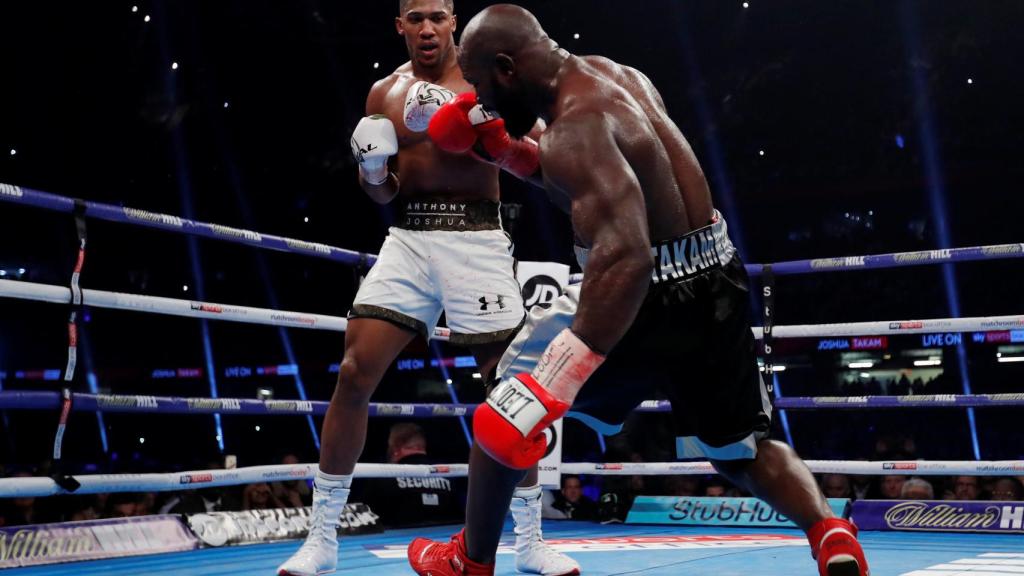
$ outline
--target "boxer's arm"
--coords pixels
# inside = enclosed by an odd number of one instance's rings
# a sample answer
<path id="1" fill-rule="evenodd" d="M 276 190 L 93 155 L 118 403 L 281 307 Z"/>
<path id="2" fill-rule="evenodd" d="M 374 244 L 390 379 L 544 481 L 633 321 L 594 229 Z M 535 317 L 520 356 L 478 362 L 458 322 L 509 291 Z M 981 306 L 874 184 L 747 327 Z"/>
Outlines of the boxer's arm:
<path id="1" fill-rule="evenodd" d="M 546 124 L 542 119 L 538 119 L 534 127 L 526 137 L 531 139 L 534 141 L 539 143 L 542 135 L 546 128 Z M 539 165 L 536 171 L 525 179 L 525 181 L 539 188 L 544 188 L 544 182 L 542 166 Z M 553 198 L 553 202 L 557 203 Z"/>
<path id="2" fill-rule="evenodd" d="M 572 326 L 572 331 L 598 352 L 606 354 L 617 344 L 633 322 L 649 287 L 653 267 L 644 197 L 635 173 L 623 155 L 616 141 L 610 119 L 601 111 L 561 117 L 547 132 L 542 142 L 541 160 L 546 181 L 567 194 L 572 204 L 571 216 L 576 234 L 590 246 L 590 253 L 585 267 L 579 307 Z"/>
<path id="3" fill-rule="evenodd" d="M 371 199 L 380 204 L 388 204 L 399 192 L 399 180 L 392 170 L 384 182 L 378 185 L 368 183 L 360 173 L 358 179 L 361 187 Z M 366 104 L 366 116 L 385 113 L 385 98 L 393 82 L 393 78 L 387 77 L 375 83 L 368 94 Z"/>

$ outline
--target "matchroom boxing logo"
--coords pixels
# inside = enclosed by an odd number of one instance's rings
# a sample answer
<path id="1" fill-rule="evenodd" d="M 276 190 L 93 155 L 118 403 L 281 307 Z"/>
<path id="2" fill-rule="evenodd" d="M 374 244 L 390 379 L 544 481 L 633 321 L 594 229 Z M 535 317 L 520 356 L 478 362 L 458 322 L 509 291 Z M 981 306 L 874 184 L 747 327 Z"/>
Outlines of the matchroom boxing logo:
<path id="1" fill-rule="evenodd" d="M 528 309 L 534 306 L 540 306 L 544 308 L 549 308 L 557 297 L 561 294 L 562 288 L 556 280 L 549 276 L 541 274 L 538 274 L 530 278 L 524 285 L 522 291 L 524 306 Z"/>

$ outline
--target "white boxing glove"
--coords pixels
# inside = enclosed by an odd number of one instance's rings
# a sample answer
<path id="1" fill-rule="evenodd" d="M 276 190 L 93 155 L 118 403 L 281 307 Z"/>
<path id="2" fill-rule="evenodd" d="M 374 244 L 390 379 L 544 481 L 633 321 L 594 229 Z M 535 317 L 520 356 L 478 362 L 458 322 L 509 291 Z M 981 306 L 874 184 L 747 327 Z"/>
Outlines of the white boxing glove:
<path id="1" fill-rule="evenodd" d="M 422 132 L 427 130 L 430 120 L 440 107 L 454 98 L 456 93 L 443 87 L 424 81 L 418 81 L 411 86 L 407 92 L 404 110 L 404 121 L 407 128 L 414 132 Z"/>
<path id="2" fill-rule="evenodd" d="M 397 137 L 393 123 L 384 114 L 375 114 L 361 119 L 354 131 L 351 140 L 352 153 L 359 165 L 360 172 L 367 183 L 374 185 L 380 185 L 387 180 L 389 173 L 387 163 L 389 157 L 395 155 L 398 151 Z"/>

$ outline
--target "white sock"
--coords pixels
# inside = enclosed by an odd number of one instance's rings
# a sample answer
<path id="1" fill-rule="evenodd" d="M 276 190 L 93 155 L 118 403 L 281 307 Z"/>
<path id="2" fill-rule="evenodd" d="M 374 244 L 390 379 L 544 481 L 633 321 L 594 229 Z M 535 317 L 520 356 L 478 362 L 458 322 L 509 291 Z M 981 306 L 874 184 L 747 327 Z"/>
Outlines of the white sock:
<path id="1" fill-rule="evenodd" d="M 338 488 L 347 489 L 351 487 L 352 476 L 351 474 L 345 475 L 339 475 L 327 474 L 318 468 L 315 477 L 315 484 L 327 489 L 334 489 Z"/>
<path id="2" fill-rule="evenodd" d="M 541 488 L 539 484 L 528 487 L 517 487 L 514 492 L 513 496 L 516 498 L 520 498 L 528 500 L 534 499 L 540 497 L 541 493 Z"/>

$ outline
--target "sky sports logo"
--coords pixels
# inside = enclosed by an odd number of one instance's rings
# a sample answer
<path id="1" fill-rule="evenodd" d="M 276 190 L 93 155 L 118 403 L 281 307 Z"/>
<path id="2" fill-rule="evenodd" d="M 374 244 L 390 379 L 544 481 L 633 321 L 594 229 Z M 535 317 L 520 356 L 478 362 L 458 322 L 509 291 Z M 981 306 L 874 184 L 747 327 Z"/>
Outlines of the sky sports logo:
<path id="1" fill-rule="evenodd" d="M 917 463 L 911 462 L 884 462 L 882 466 L 883 470 L 917 470 L 918 466 Z"/>
<path id="2" fill-rule="evenodd" d="M 920 321 L 907 321 L 905 322 L 890 322 L 889 327 L 890 330 L 908 330 L 921 329 L 924 327 L 924 323 Z"/>

